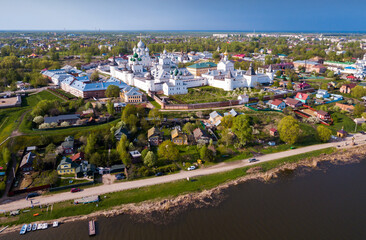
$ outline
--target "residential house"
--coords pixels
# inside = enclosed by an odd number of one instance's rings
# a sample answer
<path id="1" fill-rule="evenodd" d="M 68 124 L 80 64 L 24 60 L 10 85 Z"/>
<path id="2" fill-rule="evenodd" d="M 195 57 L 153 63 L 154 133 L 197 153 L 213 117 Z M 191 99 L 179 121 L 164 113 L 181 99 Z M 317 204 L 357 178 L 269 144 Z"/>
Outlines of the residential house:
<path id="1" fill-rule="evenodd" d="M 147 134 L 148 142 L 153 146 L 158 146 L 163 140 L 163 134 L 158 128 L 154 127 L 152 127 L 152 128 L 148 130 L 148 136 Z"/>
<path id="2" fill-rule="evenodd" d="M 366 120 L 363 118 L 355 118 L 354 121 L 357 125 L 360 125 L 366 122 Z"/>
<path id="3" fill-rule="evenodd" d="M 316 97 L 319 98 L 324 98 L 322 99 L 326 98 L 329 98 L 330 96 L 330 95 L 327 90 L 319 89 L 316 94 Z"/>
<path id="4" fill-rule="evenodd" d="M 97 173 L 96 166 L 93 164 L 88 164 L 90 163 L 86 162 L 87 161 L 83 162 L 75 169 L 76 177 L 80 178 L 88 176 L 94 176 L 95 173 Z"/>
<path id="5" fill-rule="evenodd" d="M 129 131 L 125 128 L 123 127 L 121 127 L 117 129 L 114 134 L 115 137 L 119 142 L 120 140 L 121 139 L 122 135 L 126 135 L 128 139 L 130 135 L 129 136 Z"/>
<path id="6" fill-rule="evenodd" d="M 123 108 L 126 106 L 126 103 L 117 102 L 119 103 L 114 103 L 114 109 L 116 113 L 121 113 Z"/>
<path id="7" fill-rule="evenodd" d="M 229 112 L 225 112 L 224 115 L 225 116 L 231 115 L 231 116 L 235 117 L 239 114 L 233 109 L 232 108 Z"/>
<path id="8" fill-rule="evenodd" d="M 50 124 L 54 122 L 58 124 L 62 123 L 63 122 L 67 122 L 71 124 L 71 125 L 76 123 L 80 118 L 80 115 L 78 114 L 70 114 L 66 115 L 62 115 L 51 117 L 44 117 L 44 123 L 48 123 Z"/>
<path id="9" fill-rule="evenodd" d="M 355 86 L 356 88 L 357 84 L 352 83 L 350 84 L 345 84 L 341 86 L 340 91 L 342 93 L 347 93 L 347 94 L 351 93 L 351 91 Z"/>
<path id="10" fill-rule="evenodd" d="M 303 82 L 301 83 L 296 83 L 294 86 L 294 90 L 297 91 L 311 88 L 311 85 L 307 84 L 309 83 Z"/>
<path id="11" fill-rule="evenodd" d="M 127 86 L 121 90 L 120 93 L 120 97 L 124 102 L 129 103 L 139 103 L 143 101 L 143 94 L 136 88 L 129 86 Z"/>
<path id="12" fill-rule="evenodd" d="M 245 95 L 240 95 L 238 96 L 239 104 L 245 104 L 249 102 L 249 96 L 248 96 L 244 94 Z"/>
<path id="13" fill-rule="evenodd" d="M 110 169 L 110 173 L 113 173 L 124 172 L 126 167 L 124 164 L 120 164 L 116 165 L 112 165 Z"/>
<path id="14" fill-rule="evenodd" d="M 84 161 L 85 157 L 85 154 L 83 152 L 79 152 L 70 157 L 73 162 L 77 162 L 79 163 L 83 161 Z"/>
<path id="15" fill-rule="evenodd" d="M 291 98 L 286 98 L 284 101 L 286 104 L 287 105 L 293 108 L 297 108 L 302 106 L 303 105 L 301 101 Z"/>
<path id="16" fill-rule="evenodd" d="M 341 110 L 349 112 L 353 112 L 354 111 L 354 107 L 353 105 L 338 103 L 336 103 L 335 106 L 339 107 Z"/>
<path id="17" fill-rule="evenodd" d="M 276 137 L 278 136 L 278 132 L 277 129 L 273 128 L 272 127 L 269 131 L 270 135 Z"/>
<path id="18" fill-rule="evenodd" d="M 201 128 L 197 128 L 193 131 L 193 135 L 195 140 L 197 144 L 208 144 L 211 138 L 209 134 L 204 130 L 201 129 Z"/>
<path id="19" fill-rule="evenodd" d="M 77 164 L 71 160 L 71 159 L 67 157 L 63 157 L 60 163 L 57 167 L 57 171 L 59 175 L 74 174 L 75 174 L 76 171 L 75 171 L 78 166 L 78 164 Z"/>
<path id="20" fill-rule="evenodd" d="M 221 121 L 221 120 L 223 117 L 221 114 L 215 111 L 213 112 L 211 112 L 209 116 L 209 121 L 211 124 L 216 126 L 220 125 Z"/>
<path id="21" fill-rule="evenodd" d="M 64 142 L 61 144 L 62 150 L 63 148 L 63 153 L 67 155 L 70 154 L 72 154 L 74 151 L 74 137 L 70 136 L 69 136 L 67 137 L 66 137 Z"/>
<path id="22" fill-rule="evenodd" d="M 331 118 L 330 114 L 327 112 L 322 110 L 318 110 L 317 112 L 316 110 L 317 118 L 318 118 L 324 121 L 329 121 Z"/>
<path id="23" fill-rule="evenodd" d="M 171 138 L 173 143 L 179 145 L 187 145 L 188 143 L 188 138 L 186 134 L 180 131 L 176 128 L 175 129 L 171 131 Z"/>
<path id="24" fill-rule="evenodd" d="M 30 152 L 27 152 L 23 157 L 21 162 L 19 166 L 19 170 L 24 173 L 24 172 L 28 172 L 33 171 L 33 161 L 36 155 L 34 153 Z"/>
<path id="25" fill-rule="evenodd" d="M 347 137 L 348 133 L 342 129 L 340 130 L 338 130 L 337 133 L 337 137 L 338 137 L 342 138 Z"/>
<path id="26" fill-rule="evenodd" d="M 283 101 L 279 99 L 273 99 L 275 100 L 270 100 L 268 103 L 268 104 L 271 109 L 278 110 L 282 110 L 286 107 L 286 103 Z"/>
<path id="27" fill-rule="evenodd" d="M 366 96 L 364 96 L 360 99 L 362 99 L 365 104 L 366 104 Z"/>
<path id="28" fill-rule="evenodd" d="M 141 153 L 139 151 L 135 150 L 136 151 L 130 151 L 129 153 L 131 158 L 131 162 L 134 164 L 141 162 L 142 158 L 141 160 Z"/>
<path id="29" fill-rule="evenodd" d="M 294 99 L 301 101 L 304 105 L 305 104 L 310 100 L 310 96 L 308 94 L 302 93 L 298 92 L 300 93 L 297 93 Z"/>

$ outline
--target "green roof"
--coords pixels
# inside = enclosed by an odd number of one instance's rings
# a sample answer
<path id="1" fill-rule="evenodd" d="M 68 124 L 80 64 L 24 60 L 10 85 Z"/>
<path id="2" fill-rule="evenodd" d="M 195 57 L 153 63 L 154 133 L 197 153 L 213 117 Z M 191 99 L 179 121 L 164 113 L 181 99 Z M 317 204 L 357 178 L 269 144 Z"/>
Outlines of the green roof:
<path id="1" fill-rule="evenodd" d="M 324 63 L 329 63 L 338 64 L 351 65 L 355 63 L 351 62 L 347 62 L 333 61 L 324 61 Z"/>
<path id="2" fill-rule="evenodd" d="M 216 67 L 217 65 L 215 63 L 209 62 L 203 62 L 201 63 L 197 63 L 187 67 L 188 68 L 193 68 L 197 69 L 206 68 Z"/>

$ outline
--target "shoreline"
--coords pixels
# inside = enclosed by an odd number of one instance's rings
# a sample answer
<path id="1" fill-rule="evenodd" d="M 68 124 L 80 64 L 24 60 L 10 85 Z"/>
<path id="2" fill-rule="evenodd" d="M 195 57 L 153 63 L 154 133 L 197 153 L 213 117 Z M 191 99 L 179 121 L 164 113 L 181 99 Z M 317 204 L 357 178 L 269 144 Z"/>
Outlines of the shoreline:
<path id="1" fill-rule="evenodd" d="M 308 167 L 315 170 L 320 162 L 328 162 L 334 165 L 358 163 L 365 158 L 366 150 L 365 146 L 359 146 L 351 148 L 340 150 L 339 149 L 332 153 L 328 154 L 323 153 L 318 156 L 309 158 L 302 159 L 296 162 L 290 163 L 285 163 L 279 166 L 264 172 L 260 166 L 255 166 L 249 169 L 246 175 L 219 185 L 210 189 L 197 192 L 186 193 L 178 196 L 162 199 L 157 199 L 149 200 L 138 203 L 129 203 L 113 207 L 107 210 L 101 210 L 85 215 L 62 217 L 54 220 L 40 221 L 38 222 L 48 222 L 57 221 L 64 223 L 87 220 L 92 218 L 103 217 L 113 217 L 124 214 L 128 215 L 138 222 L 150 222 L 162 224 L 168 222 L 177 215 L 185 211 L 190 208 L 199 208 L 215 206 L 219 205 L 225 198 L 224 190 L 236 185 L 252 180 L 258 180 L 263 182 L 267 182 L 278 177 L 282 172 L 293 171 L 302 167 Z M 23 224 L 11 226 L 7 229 L 1 235 L 19 230 Z"/>

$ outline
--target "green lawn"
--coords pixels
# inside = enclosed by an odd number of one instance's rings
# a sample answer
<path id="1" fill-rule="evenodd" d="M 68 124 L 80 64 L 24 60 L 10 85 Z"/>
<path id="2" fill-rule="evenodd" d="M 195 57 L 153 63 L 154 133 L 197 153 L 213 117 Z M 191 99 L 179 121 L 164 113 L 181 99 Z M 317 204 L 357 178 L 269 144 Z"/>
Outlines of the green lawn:
<path id="1" fill-rule="evenodd" d="M 10 217 L 6 220 L 1 222 L 1 226 L 8 225 L 12 225 L 43 220 L 49 220 L 69 216 L 85 215 L 100 210 L 109 209 L 112 207 L 130 203 L 138 203 L 148 200 L 161 199 L 175 197 L 179 195 L 191 192 L 197 192 L 212 188 L 221 184 L 238 178 L 246 175 L 248 169 L 254 166 L 249 167 L 245 167 L 222 173 L 197 177 L 194 181 L 189 181 L 183 180 L 145 187 L 106 194 L 101 196 L 101 200 L 98 205 L 94 204 L 76 205 L 72 204 L 71 201 L 56 203 L 53 206 L 53 211 L 43 212 L 39 208 L 29 209 L 30 211 L 26 213 L 22 213 L 16 217 Z M 265 171 L 279 166 L 285 163 L 297 162 L 306 158 L 315 157 L 321 154 L 329 154 L 335 151 L 334 147 L 283 158 L 269 162 L 254 164 L 255 167 L 260 166 Z M 40 215 L 36 217 L 32 217 L 34 213 L 39 213 Z"/>
<path id="2" fill-rule="evenodd" d="M 216 102 L 232 100 L 236 100 L 238 96 L 230 96 L 231 92 L 228 92 L 221 89 L 208 86 L 203 86 L 205 87 L 190 88 L 188 89 L 188 93 L 183 95 L 175 95 L 170 98 L 177 100 L 175 101 L 188 104 L 201 103 L 212 102 Z"/>
<path id="3" fill-rule="evenodd" d="M 336 116 L 338 119 L 339 120 L 329 127 L 334 131 L 332 132 L 336 133 L 336 131 L 342 129 L 343 127 L 345 131 L 350 132 L 350 133 L 355 132 L 355 127 L 356 125 L 352 119 L 346 115 L 341 113 L 336 112 L 331 114 L 332 117 Z M 356 130 L 356 132 L 361 130 L 361 126 L 359 125 Z"/>
<path id="4" fill-rule="evenodd" d="M 52 100 L 65 101 L 65 100 L 57 96 L 46 90 L 43 91 L 36 94 L 30 95 L 24 98 L 22 98 L 22 106 L 24 107 L 29 106 L 33 107 L 33 106 L 37 105 L 38 102 L 42 100 Z"/>

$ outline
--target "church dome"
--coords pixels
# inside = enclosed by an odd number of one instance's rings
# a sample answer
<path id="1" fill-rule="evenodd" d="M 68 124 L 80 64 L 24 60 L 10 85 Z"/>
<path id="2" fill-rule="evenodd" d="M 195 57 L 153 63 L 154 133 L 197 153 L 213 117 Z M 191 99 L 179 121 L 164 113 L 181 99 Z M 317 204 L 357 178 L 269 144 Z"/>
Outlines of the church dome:
<path id="1" fill-rule="evenodd" d="M 136 58 L 138 58 L 138 54 L 136 53 L 134 53 L 133 57 Z"/>
<path id="2" fill-rule="evenodd" d="M 139 48 L 145 48 L 145 44 L 140 40 L 137 46 Z"/>

